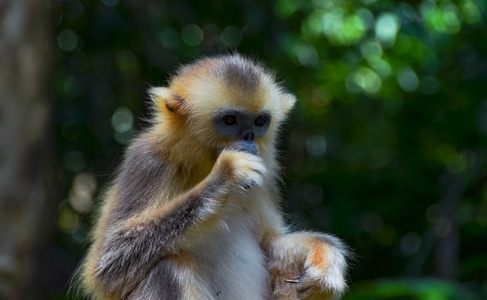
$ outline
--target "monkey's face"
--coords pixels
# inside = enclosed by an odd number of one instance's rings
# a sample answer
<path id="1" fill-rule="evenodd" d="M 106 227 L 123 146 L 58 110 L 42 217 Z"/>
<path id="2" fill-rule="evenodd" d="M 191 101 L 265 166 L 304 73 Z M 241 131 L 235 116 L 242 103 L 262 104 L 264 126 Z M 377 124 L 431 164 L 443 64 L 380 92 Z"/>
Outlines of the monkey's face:
<path id="1" fill-rule="evenodd" d="M 259 113 L 253 113 L 236 109 L 222 109 L 216 113 L 213 119 L 213 125 L 216 132 L 223 138 L 234 142 L 234 147 L 238 147 L 241 150 L 256 154 L 258 150 L 254 140 L 264 137 L 268 130 L 271 122 L 271 114 L 267 111 L 263 111 Z"/>
<path id="2" fill-rule="evenodd" d="M 255 154 L 262 153 L 268 143 L 273 143 L 273 134 L 276 130 L 276 125 L 279 121 L 279 93 L 263 86 L 258 82 L 251 88 L 244 90 L 239 86 L 219 78 L 204 78 L 190 87 L 191 93 L 186 94 L 188 113 L 187 125 L 189 126 L 188 131 L 192 136 L 202 144 L 217 150 L 232 147 Z"/>

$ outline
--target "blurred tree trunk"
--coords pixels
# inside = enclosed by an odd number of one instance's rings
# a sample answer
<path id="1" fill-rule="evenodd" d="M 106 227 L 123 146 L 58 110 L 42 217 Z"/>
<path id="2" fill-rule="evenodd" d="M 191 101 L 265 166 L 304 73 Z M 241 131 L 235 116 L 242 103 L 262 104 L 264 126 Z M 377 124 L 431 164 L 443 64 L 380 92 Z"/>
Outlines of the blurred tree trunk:
<path id="1" fill-rule="evenodd" d="M 457 212 L 459 208 L 459 203 L 465 188 L 465 184 L 458 177 L 450 176 L 446 179 L 444 196 L 440 204 L 440 220 L 437 230 L 438 237 L 435 258 L 435 276 L 442 278 L 453 279 L 456 275 L 458 270 L 459 240 L 459 224 L 457 218 Z"/>
<path id="2" fill-rule="evenodd" d="M 38 299 L 43 292 L 35 288 L 39 281 L 36 275 L 39 268 L 39 255 L 50 227 L 53 204 L 50 183 L 53 177 L 51 154 L 53 149 L 49 125 L 50 105 L 48 94 L 49 49 L 51 43 L 51 1 L 27 0 L 0 0 L 0 299 Z"/>
<path id="3" fill-rule="evenodd" d="M 440 220 L 437 230 L 438 237 L 435 258 L 435 266 L 434 275 L 441 278 L 451 279 L 456 277 L 459 267 L 460 236 L 459 231 L 460 224 L 458 218 L 461 199 L 465 191 L 472 181 L 478 175 L 485 163 L 485 156 L 484 151 L 475 151 L 473 157 L 475 157 L 474 163 L 464 174 L 458 175 L 452 175 L 446 176 L 444 186 L 444 196 L 440 204 Z"/>

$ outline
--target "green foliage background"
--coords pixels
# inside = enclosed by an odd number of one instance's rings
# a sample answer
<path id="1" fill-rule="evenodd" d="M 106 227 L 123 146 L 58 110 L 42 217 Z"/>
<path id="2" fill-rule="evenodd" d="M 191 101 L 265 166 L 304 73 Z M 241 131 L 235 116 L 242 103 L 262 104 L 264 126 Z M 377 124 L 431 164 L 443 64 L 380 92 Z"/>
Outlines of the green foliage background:
<path id="1" fill-rule="evenodd" d="M 174 1 L 62 0 L 58 14 L 55 85 L 56 109 L 55 113 L 60 204 L 57 220 L 58 232 L 54 248 L 60 260 L 59 273 L 70 274 L 84 252 L 97 198 L 120 160 L 124 147 L 138 130 L 145 127 L 148 115 L 146 88 L 164 84 L 175 68 L 204 55 L 237 51 L 263 61 L 300 100 L 283 135 L 281 146 L 285 168 L 284 207 L 291 221 L 299 227 L 330 232 L 344 239 L 357 254 L 350 271 L 350 290 L 345 299 L 480 299 L 487 296 L 487 245 L 484 241 L 487 231 L 487 170 L 486 166 L 487 124 L 487 56 L 486 3 L 480 0 L 362 1 L 317 0 L 239 1 Z M 58 283 L 51 288 L 62 299 L 64 285 Z"/>

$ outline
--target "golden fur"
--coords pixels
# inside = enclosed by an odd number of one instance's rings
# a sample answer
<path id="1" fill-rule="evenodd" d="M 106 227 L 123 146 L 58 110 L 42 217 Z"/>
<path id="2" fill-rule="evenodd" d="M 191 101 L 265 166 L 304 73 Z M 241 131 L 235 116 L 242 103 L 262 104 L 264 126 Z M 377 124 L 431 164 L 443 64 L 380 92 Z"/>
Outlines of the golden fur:
<path id="1" fill-rule="evenodd" d="M 279 205 L 279 194 L 277 188 L 280 173 L 275 145 L 279 128 L 294 104 L 295 98 L 276 84 L 274 77 L 258 64 L 239 55 L 228 55 L 203 59 L 182 68 L 170 82 L 168 87 L 152 88 L 151 93 L 155 113 L 152 125 L 133 141 L 127 152 L 116 178 L 106 193 L 98 222 L 92 236 L 93 243 L 79 271 L 81 290 L 93 299 L 309 299 L 316 297 L 331 299 L 339 296 L 345 288 L 346 250 L 339 240 L 326 234 L 303 232 L 288 233 Z M 258 154 L 238 150 L 232 146 L 241 141 L 219 135 L 214 128 L 215 113 L 227 109 L 235 109 L 251 115 L 269 111 L 271 119 L 267 134 L 254 140 Z"/>

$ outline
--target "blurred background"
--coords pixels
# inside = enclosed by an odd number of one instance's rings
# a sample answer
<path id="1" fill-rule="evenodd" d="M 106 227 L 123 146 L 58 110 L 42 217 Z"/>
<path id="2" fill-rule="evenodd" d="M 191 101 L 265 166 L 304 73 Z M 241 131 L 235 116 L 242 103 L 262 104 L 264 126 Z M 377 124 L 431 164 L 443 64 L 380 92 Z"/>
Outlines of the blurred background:
<path id="1" fill-rule="evenodd" d="M 117 0 L 1 0 L 0 5 L 0 299 L 67 299 L 69 280 L 88 245 L 87 238 L 94 219 L 99 196 L 120 161 L 123 150 L 137 132 L 148 125 L 148 87 L 165 85 L 172 72 L 179 66 L 206 55 L 236 51 L 263 61 L 299 100 L 280 142 L 284 167 L 283 207 L 294 227 L 333 233 L 343 239 L 356 252 L 349 273 L 350 289 L 344 299 L 487 299 L 487 51 L 486 2 L 481 0 L 444 0 L 402 1 L 279 0 L 275 1 Z"/>

